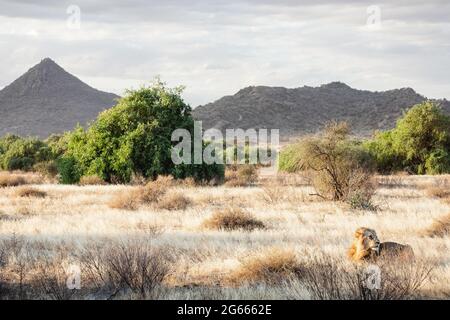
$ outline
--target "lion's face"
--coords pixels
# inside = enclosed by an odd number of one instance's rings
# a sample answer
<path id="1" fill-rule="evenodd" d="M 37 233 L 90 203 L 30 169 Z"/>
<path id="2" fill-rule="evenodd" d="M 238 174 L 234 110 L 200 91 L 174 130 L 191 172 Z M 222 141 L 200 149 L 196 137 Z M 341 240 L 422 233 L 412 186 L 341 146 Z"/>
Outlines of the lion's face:
<path id="1" fill-rule="evenodd" d="M 355 238 L 349 253 L 351 257 L 355 260 L 360 260 L 370 255 L 374 251 L 379 252 L 380 242 L 376 233 L 374 229 L 365 228 L 361 228 L 357 229 L 354 235 Z"/>
<path id="2" fill-rule="evenodd" d="M 379 248 L 380 242 L 375 231 L 376 230 L 365 228 L 359 228 L 354 236 L 361 242 L 364 249 L 367 250 L 373 250 L 377 251 Z"/>

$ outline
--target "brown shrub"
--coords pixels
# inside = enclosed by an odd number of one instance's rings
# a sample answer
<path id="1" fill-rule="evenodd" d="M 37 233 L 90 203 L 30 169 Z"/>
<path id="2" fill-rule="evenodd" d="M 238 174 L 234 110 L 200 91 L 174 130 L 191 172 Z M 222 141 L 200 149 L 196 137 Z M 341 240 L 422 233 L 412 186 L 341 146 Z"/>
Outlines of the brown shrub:
<path id="1" fill-rule="evenodd" d="M 166 193 L 173 183 L 173 177 L 169 176 L 159 176 L 156 180 L 148 183 L 143 187 L 139 189 L 139 195 L 140 201 L 147 204 L 157 202 L 162 199 L 162 198 Z"/>
<path id="2" fill-rule="evenodd" d="M 3 171 L 5 172 L 0 172 L 0 187 L 11 187 L 29 184 L 41 184 L 45 182 L 45 180 L 42 175 L 34 173 L 26 173 L 18 171 L 16 172 L 9 172 Z"/>
<path id="3" fill-rule="evenodd" d="M 17 189 L 15 193 L 15 196 L 20 197 L 28 197 L 41 198 L 45 198 L 47 195 L 47 193 L 45 192 L 32 187 L 25 186 Z"/>
<path id="4" fill-rule="evenodd" d="M 232 187 L 240 187 L 252 185 L 256 182 L 258 178 L 257 169 L 255 165 L 245 164 L 243 165 L 236 165 L 230 166 L 226 169 L 225 174 L 225 186 Z"/>
<path id="5" fill-rule="evenodd" d="M 276 283 L 282 281 L 293 274 L 302 272 L 302 268 L 298 262 L 295 253 L 290 250 L 273 247 L 267 249 L 262 252 L 252 254 L 242 259 L 240 267 L 230 275 L 229 281 L 234 284 L 239 284 L 257 282 Z"/>
<path id="6" fill-rule="evenodd" d="M 134 210 L 138 209 L 140 202 L 140 195 L 138 191 L 136 190 L 132 190 L 130 191 L 122 192 L 117 194 L 112 198 L 108 204 L 110 208 L 117 209 L 130 210 Z"/>
<path id="7" fill-rule="evenodd" d="M 444 187 L 434 186 L 429 186 L 425 191 L 428 196 L 443 199 L 449 197 L 450 197 L 450 189 L 442 188 Z"/>
<path id="8" fill-rule="evenodd" d="M 443 217 L 435 220 L 431 226 L 425 231 L 425 235 L 429 237 L 444 237 L 450 234 L 450 213 Z"/>
<path id="9" fill-rule="evenodd" d="M 184 210 L 191 204 L 191 200 L 185 196 L 180 192 L 173 192 L 165 194 L 156 204 L 156 207 L 159 209 L 169 210 L 173 211 L 178 210 Z"/>
<path id="10" fill-rule="evenodd" d="M 55 178 L 57 176 L 58 172 L 57 166 L 55 162 L 56 161 L 44 161 L 46 162 L 42 162 L 36 163 L 33 167 L 33 171 L 38 173 L 45 177 L 51 178 Z"/>
<path id="11" fill-rule="evenodd" d="M 107 299 L 112 299 L 129 291 L 138 299 L 157 298 L 157 290 L 170 270 L 171 262 L 171 257 L 167 254 L 168 250 L 154 246 L 148 242 L 129 241 L 121 244 L 96 245 L 92 245 L 84 249 L 81 254 L 81 258 L 84 274 L 91 284 L 99 291 L 105 292 Z"/>
<path id="12" fill-rule="evenodd" d="M 22 185 L 26 184 L 26 179 L 25 181 L 24 177 L 14 174 L 5 172 L 1 172 L 0 175 L 0 187 L 10 187 Z"/>
<path id="13" fill-rule="evenodd" d="M 105 185 L 107 184 L 103 179 L 96 175 L 91 175 L 87 176 L 84 176 L 80 178 L 79 185 L 83 186 L 94 185 Z"/>
<path id="14" fill-rule="evenodd" d="M 241 229 L 251 231 L 255 229 L 261 229 L 265 228 L 264 224 L 260 221 L 255 218 L 250 214 L 238 208 L 229 208 L 224 210 L 215 212 L 212 216 L 203 222 L 203 227 L 207 229 L 226 230 L 234 230 Z"/>
<path id="15" fill-rule="evenodd" d="M 262 191 L 261 190 L 260 196 L 262 200 L 270 204 L 278 203 L 284 199 L 286 195 L 285 189 L 281 187 L 279 183 L 272 181 L 273 182 L 268 182 L 264 183 L 261 187 Z"/>
<path id="16" fill-rule="evenodd" d="M 244 180 L 248 182 L 248 184 L 251 184 L 257 181 L 258 175 L 257 169 L 255 165 L 246 164 L 244 165 L 239 165 L 237 171 L 237 175 L 238 179 L 240 179 Z"/>
<path id="17" fill-rule="evenodd" d="M 430 279 L 432 268 L 431 264 L 427 261 L 416 261 L 413 263 L 395 263 L 391 261 L 377 262 L 377 265 L 359 264 L 349 264 L 341 260 L 319 252 L 315 252 L 305 260 L 303 272 L 300 280 L 310 294 L 312 299 L 325 300 L 388 300 L 411 299 L 419 297 L 421 287 Z M 377 271 L 380 272 L 379 282 L 376 286 L 372 287 Z"/>

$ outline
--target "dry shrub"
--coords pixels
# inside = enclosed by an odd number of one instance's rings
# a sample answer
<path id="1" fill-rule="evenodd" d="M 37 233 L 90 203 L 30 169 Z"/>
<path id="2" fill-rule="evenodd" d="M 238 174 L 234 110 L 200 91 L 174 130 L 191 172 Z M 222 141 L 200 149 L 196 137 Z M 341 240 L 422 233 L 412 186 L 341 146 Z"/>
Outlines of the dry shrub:
<path id="1" fill-rule="evenodd" d="M 148 183 L 143 187 L 139 189 L 139 193 L 140 201 L 147 204 L 157 202 L 162 199 L 162 198 L 173 184 L 173 176 L 159 176 L 156 180 Z"/>
<path id="2" fill-rule="evenodd" d="M 5 172 L 1 172 L 0 175 L 0 187 L 12 187 L 26 184 L 27 183 L 24 177 L 19 175 L 14 174 Z"/>
<path id="3" fill-rule="evenodd" d="M 194 187 L 198 185 L 198 184 L 195 180 L 195 179 L 191 177 L 188 177 L 180 181 L 180 185 L 186 187 Z"/>
<path id="4" fill-rule="evenodd" d="M 264 223 L 258 220 L 249 213 L 242 210 L 238 208 L 229 208 L 221 211 L 214 212 L 212 216 L 203 222 L 202 226 L 207 229 L 226 230 L 236 230 L 241 229 L 249 231 L 256 229 L 265 229 Z"/>
<path id="5" fill-rule="evenodd" d="M 33 171 L 38 173 L 45 177 L 50 178 L 54 178 L 58 175 L 58 171 L 57 166 L 55 161 L 43 161 L 45 162 L 40 162 L 35 164 L 33 167 Z"/>
<path id="6" fill-rule="evenodd" d="M 139 190 L 131 190 L 129 191 L 121 192 L 116 194 L 110 201 L 108 204 L 110 208 L 117 209 L 130 210 L 134 210 L 138 209 L 140 202 L 140 195 Z"/>
<path id="7" fill-rule="evenodd" d="M 185 196 L 180 192 L 171 192 L 166 194 L 156 203 L 156 207 L 159 209 L 169 210 L 173 211 L 178 210 L 184 210 L 191 204 L 191 200 Z"/>
<path id="8" fill-rule="evenodd" d="M 85 282 L 90 283 L 99 293 L 105 295 L 109 300 L 124 294 L 131 293 L 136 299 L 142 299 L 157 298 L 157 290 L 170 270 L 171 264 L 171 257 L 166 253 L 170 250 L 153 246 L 149 241 L 142 242 L 134 241 L 130 241 L 119 244 L 98 244 L 87 247 L 83 250 L 80 256 L 84 276 L 89 280 Z"/>
<path id="9" fill-rule="evenodd" d="M 3 171 L 5 172 L 0 172 L 0 187 L 11 187 L 29 184 L 41 184 L 45 182 L 45 180 L 42 175 L 34 173 L 26 173 L 18 171 L 13 172 L 9 172 Z"/>
<path id="10" fill-rule="evenodd" d="M 54 300 L 69 300 L 78 297 L 82 291 L 76 288 L 70 289 L 67 283 L 69 276 L 74 276 L 73 272 L 75 269 L 69 269 L 70 265 L 69 261 L 70 261 L 67 250 L 61 247 L 57 247 L 50 251 L 46 250 L 40 251 L 39 259 L 36 259 L 33 270 L 33 274 L 32 283 L 39 298 L 44 298 Z M 78 267 L 75 263 L 73 266 Z"/>
<path id="11" fill-rule="evenodd" d="M 47 193 L 45 192 L 32 187 L 25 186 L 17 189 L 15 193 L 15 196 L 20 197 L 28 197 L 41 198 L 45 198 L 47 195 Z"/>
<path id="12" fill-rule="evenodd" d="M 427 187 L 425 191 L 428 196 L 443 199 L 449 197 L 450 197 L 450 189 L 446 189 L 441 187 L 433 186 Z"/>
<path id="13" fill-rule="evenodd" d="M 424 261 L 416 261 L 412 263 L 405 264 L 400 262 L 393 262 L 389 261 L 381 262 L 377 262 L 377 265 L 361 264 L 350 264 L 345 261 L 330 256 L 326 254 L 316 252 L 305 260 L 303 272 L 300 277 L 300 281 L 306 288 L 313 299 L 324 300 L 388 300 L 411 299 L 420 297 L 420 288 L 430 279 L 432 268 L 431 263 Z M 370 281 L 376 278 L 376 271 L 380 271 L 380 278 L 379 288 L 370 285 L 375 283 Z"/>
<path id="14" fill-rule="evenodd" d="M 270 204 L 278 203 L 284 200 L 286 195 L 285 190 L 285 189 L 281 187 L 281 185 L 274 181 L 270 181 L 272 182 L 267 182 L 262 185 L 261 187 L 262 191 L 261 190 L 260 196 L 262 200 Z"/>
<path id="15" fill-rule="evenodd" d="M 263 282 L 271 284 L 276 284 L 297 273 L 302 274 L 302 269 L 297 260 L 295 253 L 292 250 L 273 247 L 267 249 L 262 252 L 252 254 L 242 259 L 241 264 L 238 269 L 231 274 L 229 280 L 233 284 L 239 284 L 257 282 Z"/>
<path id="16" fill-rule="evenodd" d="M 385 176 L 378 176 L 377 179 L 379 184 L 386 188 L 397 188 L 401 187 L 405 185 L 404 178 L 403 176 L 399 175 L 387 175 Z"/>
<path id="17" fill-rule="evenodd" d="M 235 165 L 228 167 L 225 173 L 225 185 L 229 187 L 237 187 L 248 186 L 253 184 L 257 181 L 258 177 L 257 169 L 255 165 L 244 164 L 242 165 Z"/>
<path id="18" fill-rule="evenodd" d="M 30 298 L 30 291 L 27 285 L 34 262 L 31 245 L 21 237 L 17 237 L 14 233 L 11 237 L 0 242 L 0 281 L 3 288 L 0 292 L 0 299 L 26 299 Z"/>
<path id="19" fill-rule="evenodd" d="M 444 237 L 450 234 L 450 213 L 443 217 L 435 220 L 431 226 L 425 231 L 425 236 L 432 237 Z"/>
<path id="20" fill-rule="evenodd" d="M 94 185 L 105 185 L 107 184 L 103 179 L 96 175 L 91 175 L 87 176 L 84 176 L 80 178 L 79 185 L 83 186 Z"/>

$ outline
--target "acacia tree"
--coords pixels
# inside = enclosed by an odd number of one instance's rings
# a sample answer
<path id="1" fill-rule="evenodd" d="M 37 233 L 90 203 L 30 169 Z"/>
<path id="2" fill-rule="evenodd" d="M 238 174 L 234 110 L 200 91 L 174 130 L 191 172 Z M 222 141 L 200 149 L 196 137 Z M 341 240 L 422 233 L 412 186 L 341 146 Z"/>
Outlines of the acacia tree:
<path id="1" fill-rule="evenodd" d="M 92 124 L 88 130 L 78 127 L 71 135 L 65 155 L 60 162 L 63 169 L 73 176 L 69 181 L 77 181 L 81 175 L 96 175 L 110 182 L 129 182 L 133 174 L 141 175 L 147 178 L 156 178 L 157 175 L 164 174 L 195 176 L 196 169 L 187 167 L 184 171 L 173 164 L 171 157 L 171 150 L 172 146 L 171 135 L 175 129 L 185 129 L 192 132 L 194 120 L 191 115 L 191 107 L 185 103 L 181 97 L 182 87 L 168 88 L 158 79 L 153 86 L 127 91 L 125 97 L 119 100 L 118 104 L 114 107 L 101 113 L 96 121 Z M 219 168 L 211 173 L 220 175 Z M 211 178 L 200 175 L 203 179 Z"/>
<path id="2" fill-rule="evenodd" d="M 352 201 L 355 197 L 359 197 L 361 202 L 368 202 L 373 193 L 373 185 L 371 177 L 372 173 L 370 156 L 365 152 L 360 143 L 349 139 L 350 130 L 348 124 L 344 122 L 331 122 L 326 125 L 324 129 L 320 134 L 302 139 L 298 144 L 288 150 L 288 155 L 292 157 L 293 161 L 285 159 L 285 163 L 289 166 L 291 172 L 293 167 L 295 172 L 305 172 L 309 178 L 316 191 L 318 196 L 329 200 L 338 201 Z"/>

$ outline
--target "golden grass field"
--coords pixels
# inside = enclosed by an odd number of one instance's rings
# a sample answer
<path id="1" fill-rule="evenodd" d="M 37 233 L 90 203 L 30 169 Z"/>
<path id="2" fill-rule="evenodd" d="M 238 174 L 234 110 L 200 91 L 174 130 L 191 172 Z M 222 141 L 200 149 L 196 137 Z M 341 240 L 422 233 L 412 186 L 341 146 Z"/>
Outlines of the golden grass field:
<path id="1" fill-rule="evenodd" d="M 154 297 L 162 299 L 303 299 L 321 298 L 305 288 L 300 275 L 303 267 L 309 265 L 320 269 L 320 263 L 332 259 L 335 266 L 346 266 L 338 272 L 350 272 L 351 264 L 346 255 L 356 228 L 363 226 L 375 229 L 381 241 L 393 241 L 411 245 L 418 260 L 423 261 L 433 269 L 419 289 L 401 298 L 450 298 L 450 237 L 448 233 L 450 208 L 449 176 L 392 176 L 378 177 L 379 185 L 374 198 L 378 211 L 351 210 L 346 204 L 323 201 L 311 195 L 312 189 L 298 177 L 264 174 L 254 186 L 240 187 L 214 186 L 197 186 L 173 183 L 163 200 L 121 207 L 113 202 L 133 194 L 137 186 L 108 185 L 69 186 L 47 183 L 36 178 L 31 185 L 0 187 L 0 238 L 4 243 L 4 255 L 9 255 L 0 269 L 2 273 L 0 280 L 12 287 L 23 286 L 12 298 L 106 298 L 99 289 L 95 293 L 82 291 L 96 282 L 84 268 L 80 252 L 99 243 L 98 251 L 106 250 L 111 243 L 133 243 L 145 248 L 150 245 L 161 249 L 168 257 L 167 269 Z M 81 264 L 81 290 L 72 295 L 56 294 L 64 288 L 64 272 L 58 271 L 64 263 Z M 257 222 L 246 228 L 234 230 L 215 228 L 221 212 L 233 211 Z M 5 252 L 19 246 L 10 244 L 18 239 L 32 249 L 20 254 Z M 138 291 L 126 290 L 118 294 L 118 298 L 142 298 Z M 27 292 L 27 287 L 44 287 L 44 290 Z M 52 267 L 58 275 L 47 274 L 41 279 L 39 273 L 51 273 Z M 45 257 L 45 264 L 40 263 L 41 257 Z"/>

